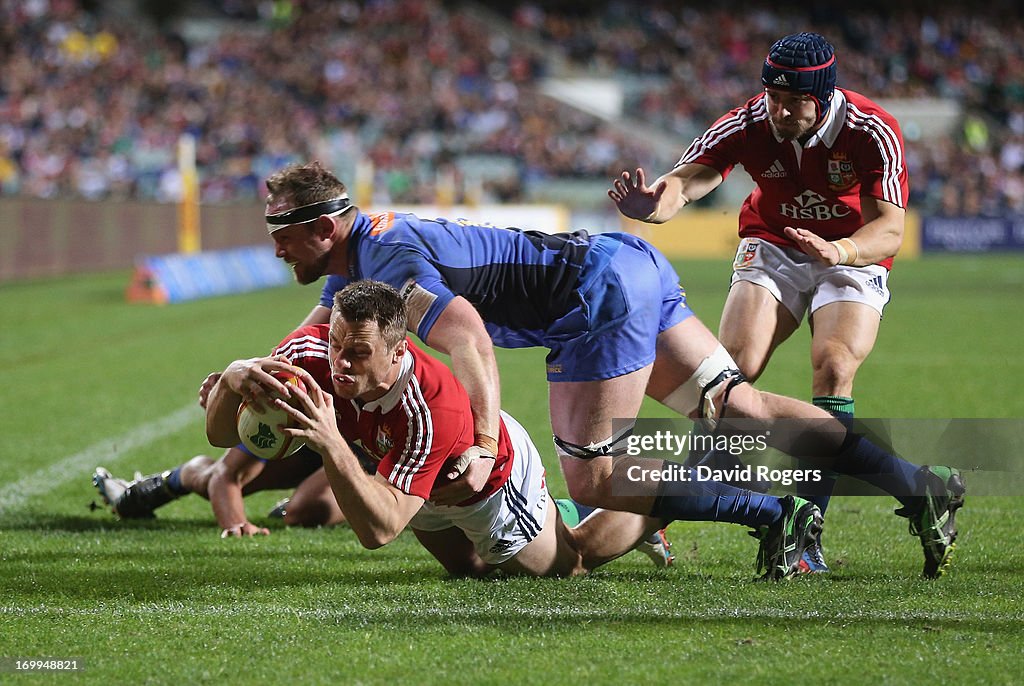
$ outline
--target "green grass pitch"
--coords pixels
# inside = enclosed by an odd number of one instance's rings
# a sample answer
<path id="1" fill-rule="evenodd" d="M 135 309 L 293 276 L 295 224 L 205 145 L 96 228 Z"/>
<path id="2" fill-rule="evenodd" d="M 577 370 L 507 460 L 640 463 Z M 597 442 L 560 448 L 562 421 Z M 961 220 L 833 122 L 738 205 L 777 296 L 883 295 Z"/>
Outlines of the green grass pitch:
<path id="1" fill-rule="evenodd" d="M 738 525 L 676 523 L 669 528 L 679 560 L 672 570 L 656 570 L 639 554 L 630 554 L 585 579 L 450 581 L 408 533 L 378 552 L 362 550 L 350 530 L 274 530 L 268 539 L 221 541 L 207 503 L 193 496 L 169 505 L 151 522 L 116 522 L 107 511 L 88 509 L 95 496 L 88 477 L 97 464 L 121 475 L 170 467 L 198 453 L 209 452 L 195 398 L 203 376 L 236 358 L 264 354 L 309 310 L 318 290 L 298 286 L 164 307 L 127 305 L 123 297 L 127 272 L 0 285 L 0 368 L 4 380 L 0 440 L 0 658 L 79 658 L 85 669 L 70 677 L 77 683 L 444 683 L 448 684 L 653 683 L 1016 683 L 1022 668 L 1024 545 L 1016 517 L 1024 515 L 1024 499 L 1012 496 L 969 497 L 960 517 L 961 541 L 951 573 L 935 583 L 921 580 L 919 547 L 887 498 L 839 498 L 830 507 L 825 540 L 833 575 L 773 585 L 751 583 L 756 545 Z M 894 294 L 875 350 L 858 378 L 857 406 L 860 416 L 1022 418 L 1024 258 L 934 258 L 899 262 L 890 283 Z M 552 491 L 565 495 L 549 438 L 541 350 L 501 353 L 504 407 L 523 421 L 545 453 Z M 687 262 L 678 266 L 692 306 L 713 327 L 724 300 L 728 263 Z M 806 330 L 782 347 L 760 387 L 802 397 L 810 393 Z M 258 523 L 281 493 L 264 493 L 248 499 L 249 514 Z M 56 683 L 53 674 L 18 675 L 5 671 L 0 683 Z M 645 416 L 670 416 L 653 403 L 644 408 Z"/>

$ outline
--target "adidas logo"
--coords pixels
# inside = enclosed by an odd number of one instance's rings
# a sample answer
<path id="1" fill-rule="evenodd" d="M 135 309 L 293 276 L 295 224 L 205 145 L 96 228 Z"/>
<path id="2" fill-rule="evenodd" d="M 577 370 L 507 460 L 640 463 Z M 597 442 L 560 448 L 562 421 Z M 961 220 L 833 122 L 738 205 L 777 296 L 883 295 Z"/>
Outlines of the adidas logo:
<path id="1" fill-rule="evenodd" d="M 877 275 L 865 282 L 866 285 L 880 295 L 884 296 L 885 290 L 883 278 L 881 275 Z"/>
<path id="2" fill-rule="evenodd" d="M 768 169 L 761 173 L 761 178 L 783 178 L 787 176 L 786 171 L 779 160 L 776 159 Z"/>
<path id="3" fill-rule="evenodd" d="M 496 554 L 508 549 L 515 545 L 515 541 L 511 540 L 500 540 L 490 548 L 490 552 Z"/>
<path id="4" fill-rule="evenodd" d="M 785 74 L 780 74 L 772 81 L 773 85 L 785 86 L 789 86 L 788 80 Z"/>

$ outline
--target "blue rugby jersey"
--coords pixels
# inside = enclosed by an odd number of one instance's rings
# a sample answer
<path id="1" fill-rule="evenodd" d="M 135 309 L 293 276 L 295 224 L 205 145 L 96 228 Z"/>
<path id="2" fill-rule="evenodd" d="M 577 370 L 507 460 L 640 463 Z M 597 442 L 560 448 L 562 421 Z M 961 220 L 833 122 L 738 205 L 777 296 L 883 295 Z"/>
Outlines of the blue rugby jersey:
<path id="1" fill-rule="evenodd" d="M 556 234 L 470 224 L 461 220 L 423 219 L 414 215 L 390 212 L 369 215 L 358 212 L 349 241 L 349 275 L 330 275 L 321 295 L 321 305 L 331 308 L 335 292 L 354 280 L 371 279 L 387 282 L 401 292 L 410 305 L 410 325 L 424 341 L 441 312 L 455 296 L 463 296 L 478 310 L 495 345 L 508 348 L 544 345 L 543 333 L 550 325 L 580 303 L 577 292 L 580 273 L 592 244 L 586 231 Z"/>

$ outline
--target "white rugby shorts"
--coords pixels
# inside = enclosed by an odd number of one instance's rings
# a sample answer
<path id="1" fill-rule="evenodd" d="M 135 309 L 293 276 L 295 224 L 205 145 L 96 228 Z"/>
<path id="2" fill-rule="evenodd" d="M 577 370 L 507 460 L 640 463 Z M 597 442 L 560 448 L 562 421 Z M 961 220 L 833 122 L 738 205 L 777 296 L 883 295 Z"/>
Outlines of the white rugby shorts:
<path id="1" fill-rule="evenodd" d="M 891 299 L 887 285 L 888 269 L 878 265 L 855 267 L 843 265 L 827 266 L 796 248 L 785 248 L 757 238 L 743 238 L 739 244 L 733 266 L 732 284 L 743 280 L 767 288 L 791 313 L 798 323 L 808 312 L 812 314 L 820 307 L 835 302 L 856 302 L 868 305 L 882 315 L 884 307 Z"/>
<path id="2" fill-rule="evenodd" d="M 539 453 L 524 428 L 509 415 L 502 412 L 502 417 L 511 439 L 514 452 L 510 475 L 504 486 L 486 499 L 465 507 L 441 506 L 426 502 L 409 523 L 412 528 L 424 531 L 440 531 L 454 526 L 463 531 L 483 561 L 489 564 L 498 565 L 511 559 L 543 531 L 547 516 L 549 497 L 545 481 L 545 470 Z"/>

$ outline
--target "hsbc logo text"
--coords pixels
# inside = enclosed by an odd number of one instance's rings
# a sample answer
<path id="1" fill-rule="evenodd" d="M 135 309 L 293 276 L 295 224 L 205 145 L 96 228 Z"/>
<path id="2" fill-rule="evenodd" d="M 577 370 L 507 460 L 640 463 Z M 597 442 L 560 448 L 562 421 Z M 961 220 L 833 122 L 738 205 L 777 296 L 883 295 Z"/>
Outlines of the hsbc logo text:
<path id="1" fill-rule="evenodd" d="M 811 190 L 806 190 L 793 198 L 793 203 L 780 203 L 779 210 L 782 215 L 791 219 L 826 220 L 845 217 L 852 211 L 848 206 L 842 203 L 829 204 L 823 196 Z"/>

